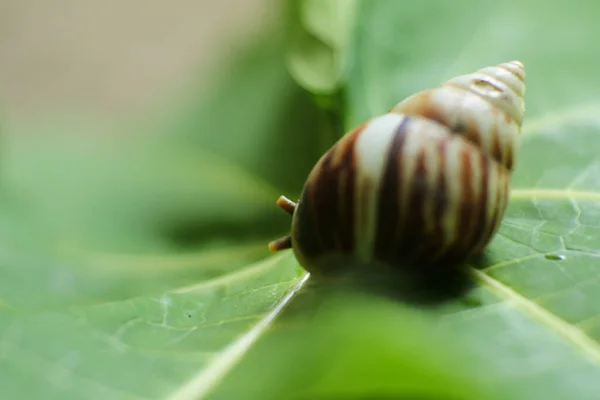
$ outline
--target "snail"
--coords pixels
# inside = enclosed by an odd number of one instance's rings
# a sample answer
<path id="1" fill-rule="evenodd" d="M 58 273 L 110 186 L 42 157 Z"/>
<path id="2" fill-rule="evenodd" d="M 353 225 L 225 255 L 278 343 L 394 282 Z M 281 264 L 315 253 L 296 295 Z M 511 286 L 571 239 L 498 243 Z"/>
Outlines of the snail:
<path id="1" fill-rule="evenodd" d="M 299 264 L 310 273 L 325 273 L 337 266 L 355 264 L 400 268 L 404 265 L 445 265 L 465 262 L 469 256 L 480 254 L 495 234 L 506 210 L 524 113 L 525 71 L 522 62 L 514 61 L 479 69 L 473 73 L 456 77 L 436 87 L 416 93 L 393 106 L 388 112 L 370 119 L 345 134 L 319 159 L 308 176 L 297 204 L 282 195 L 275 204 L 292 216 L 291 234 L 270 242 L 269 249 L 273 252 L 291 248 Z"/>

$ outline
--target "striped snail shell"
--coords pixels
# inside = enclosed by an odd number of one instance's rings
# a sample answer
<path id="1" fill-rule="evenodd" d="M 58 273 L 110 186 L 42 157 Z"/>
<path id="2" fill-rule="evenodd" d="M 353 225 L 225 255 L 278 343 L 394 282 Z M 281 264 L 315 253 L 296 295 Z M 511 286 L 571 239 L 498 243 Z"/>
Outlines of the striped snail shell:
<path id="1" fill-rule="evenodd" d="M 348 132 L 321 157 L 309 174 L 297 204 L 282 196 L 276 204 L 292 215 L 291 234 L 268 244 L 272 252 L 292 248 L 299 263 L 310 273 L 325 273 L 340 264 L 378 265 L 395 268 L 408 264 L 420 266 L 463 262 L 470 256 L 481 252 L 493 237 L 505 213 L 524 112 L 525 72 L 522 62 L 512 61 L 454 78 L 437 87 L 414 94 L 397 104 L 387 113 L 371 119 Z"/>

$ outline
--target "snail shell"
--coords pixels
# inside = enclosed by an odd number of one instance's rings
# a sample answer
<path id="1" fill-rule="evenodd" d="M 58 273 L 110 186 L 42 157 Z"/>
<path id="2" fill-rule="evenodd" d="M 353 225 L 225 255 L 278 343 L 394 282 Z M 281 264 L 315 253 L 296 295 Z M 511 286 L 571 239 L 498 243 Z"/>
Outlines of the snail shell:
<path id="1" fill-rule="evenodd" d="M 388 113 L 372 118 L 347 133 L 322 156 L 309 174 L 297 205 L 283 196 L 276 203 L 292 216 L 291 235 L 271 242 L 269 246 L 272 251 L 292 248 L 299 263 L 310 273 L 325 273 L 342 264 L 375 264 L 396 268 L 406 264 L 419 265 L 458 263 L 483 250 L 494 235 L 505 213 L 524 112 L 525 73 L 523 63 L 515 61 L 481 69 L 471 74 L 456 77 L 437 87 L 414 94 L 392 107 Z"/>

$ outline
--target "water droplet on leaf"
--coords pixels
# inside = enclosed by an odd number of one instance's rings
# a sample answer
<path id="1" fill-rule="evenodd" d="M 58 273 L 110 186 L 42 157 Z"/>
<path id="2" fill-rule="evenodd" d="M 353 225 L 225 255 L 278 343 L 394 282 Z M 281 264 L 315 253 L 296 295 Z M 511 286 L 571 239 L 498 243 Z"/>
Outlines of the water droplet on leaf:
<path id="1" fill-rule="evenodd" d="M 546 257 L 545 258 L 549 260 L 557 261 L 564 260 L 566 257 L 564 255 L 548 254 L 544 256 Z"/>

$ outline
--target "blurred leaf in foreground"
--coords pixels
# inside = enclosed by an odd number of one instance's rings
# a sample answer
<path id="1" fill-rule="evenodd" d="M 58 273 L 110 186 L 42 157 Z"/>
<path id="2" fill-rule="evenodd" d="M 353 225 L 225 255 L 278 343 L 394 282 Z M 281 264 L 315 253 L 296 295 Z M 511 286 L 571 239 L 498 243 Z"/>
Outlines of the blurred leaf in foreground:
<path id="1" fill-rule="evenodd" d="M 381 297 L 332 289 L 331 293 L 325 293 L 315 301 L 308 292 L 298 295 L 290 312 L 284 315 L 228 376 L 216 388 L 209 399 L 284 399 L 297 400 L 320 399 L 383 399 L 490 400 L 507 398 L 501 388 L 493 388 L 471 378 L 472 371 L 485 366 L 473 356 L 466 342 L 448 330 L 442 329 L 430 316 Z M 194 386 L 194 380 L 172 399 L 190 399 L 183 393 Z"/>

